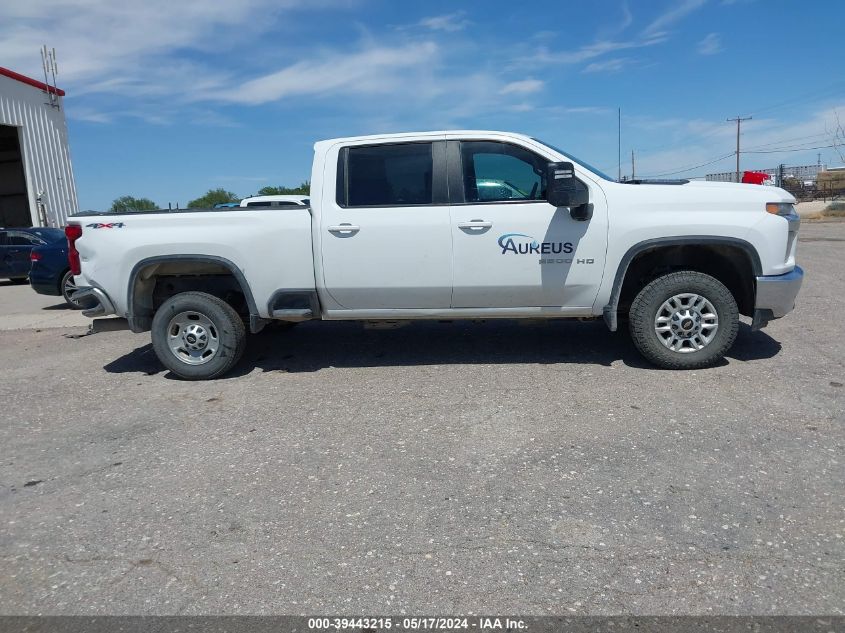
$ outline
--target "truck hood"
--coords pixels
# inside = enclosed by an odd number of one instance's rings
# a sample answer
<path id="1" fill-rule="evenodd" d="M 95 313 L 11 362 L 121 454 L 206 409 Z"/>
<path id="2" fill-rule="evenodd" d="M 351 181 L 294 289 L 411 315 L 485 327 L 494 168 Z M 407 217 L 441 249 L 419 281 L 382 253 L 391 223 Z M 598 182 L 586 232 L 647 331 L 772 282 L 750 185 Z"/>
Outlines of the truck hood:
<path id="1" fill-rule="evenodd" d="M 779 187 L 739 183 L 700 181 L 639 181 L 635 183 L 611 183 L 606 188 L 609 201 L 625 202 L 636 205 L 652 205 L 658 207 L 674 206 L 704 210 L 708 208 L 715 210 L 744 210 L 763 211 L 767 202 L 795 203 L 795 199 L 790 193 Z"/>

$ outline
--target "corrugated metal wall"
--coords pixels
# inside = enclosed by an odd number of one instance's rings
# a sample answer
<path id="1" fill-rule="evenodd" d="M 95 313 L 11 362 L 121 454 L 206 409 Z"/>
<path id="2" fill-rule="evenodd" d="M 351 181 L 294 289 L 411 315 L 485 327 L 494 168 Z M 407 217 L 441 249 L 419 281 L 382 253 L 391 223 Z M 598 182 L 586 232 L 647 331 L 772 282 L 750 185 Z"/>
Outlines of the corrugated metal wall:
<path id="1" fill-rule="evenodd" d="M 63 97 L 58 97 L 59 108 L 48 106 L 48 96 L 44 91 L 4 76 L 0 76 L 0 124 L 19 127 L 25 175 L 33 225 L 39 225 L 37 202 L 38 192 L 43 192 L 41 199 L 46 208 L 47 221 L 50 226 L 64 226 L 67 216 L 78 211 L 78 204 L 69 151 L 67 127 L 63 109 Z"/>

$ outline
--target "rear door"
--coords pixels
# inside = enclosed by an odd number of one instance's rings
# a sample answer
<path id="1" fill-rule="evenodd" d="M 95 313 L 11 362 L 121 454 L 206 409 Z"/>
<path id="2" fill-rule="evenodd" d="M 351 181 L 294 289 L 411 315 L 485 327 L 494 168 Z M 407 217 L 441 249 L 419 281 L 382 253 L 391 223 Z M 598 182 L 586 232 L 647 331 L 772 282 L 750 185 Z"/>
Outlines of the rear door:
<path id="1" fill-rule="evenodd" d="M 594 183 L 587 183 L 594 216 L 588 221 L 573 220 L 568 208 L 556 208 L 546 201 L 546 166 L 552 160 L 540 154 L 540 149 L 511 142 L 469 139 L 448 141 L 449 187 L 453 200 L 451 210 L 454 280 L 452 307 L 458 308 L 494 308 L 539 307 L 591 308 L 601 281 L 607 242 L 607 209 L 603 193 Z"/>
<path id="2" fill-rule="evenodd" d="M 327 169 L 321 206 L 321 250 L 324 287 L 332 299 L 344 309 L 444 309 L 450 306 L 452 261 L 449 211 L 445 171 L 445 142 L 436 137 L 428 141 L 353 145 L 330 151 L 327 156 Z"/>

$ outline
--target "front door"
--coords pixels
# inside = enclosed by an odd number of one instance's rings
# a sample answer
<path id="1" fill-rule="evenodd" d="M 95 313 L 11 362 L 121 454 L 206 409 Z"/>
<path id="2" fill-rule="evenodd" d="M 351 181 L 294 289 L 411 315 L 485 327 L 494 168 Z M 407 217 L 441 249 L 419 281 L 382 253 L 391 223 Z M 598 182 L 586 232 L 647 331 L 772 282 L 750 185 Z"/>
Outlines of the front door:
<path id="1" fill-rule="evenodd" d="M 450 220 L 445 178 L 445 141 L 436 140 L 431 142 L 396 143 L 345 147 L 338 152 L 336 178 L 326 178 L 322 203 L 321 246 L 324 285 L 331 298 L 344 309 L 448 309 L 451 297 L 452 263 Z"/>
<path id="2" fill-rule="evenodd" d="M 595 183 L 587 182 L 594 215 L 589 221 L 577 221 L 571 218 L 568 208 L 555 208 L 545 200 L 546 166 L 551 160 L 540 155 L 535 148 L 494 141 L 450 141 L 448 154 L 451 192 L 457 191 L 451 209 L 454 280 L 452 307 L 457 308 L 496 308 L 541 307 L 591 308 L 598 291 L 604 265 L 607 235 L 606 206 L 602 192 Z"/>

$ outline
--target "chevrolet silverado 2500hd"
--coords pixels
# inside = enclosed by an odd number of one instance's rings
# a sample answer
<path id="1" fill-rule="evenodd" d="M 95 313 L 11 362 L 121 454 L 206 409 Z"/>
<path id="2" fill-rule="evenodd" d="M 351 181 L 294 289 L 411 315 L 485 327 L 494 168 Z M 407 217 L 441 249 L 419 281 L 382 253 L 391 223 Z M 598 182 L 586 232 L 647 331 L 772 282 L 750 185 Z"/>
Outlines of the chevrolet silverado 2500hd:
<path id="1" fill-rule="evenodd" d="M 703 368 L 721 359 L 736 338 L 740 314 L 750 317 L 755 330 L 791 311 L 804 274 L 795 262 L 799 218 L 793 208 L 794 199 L 783 189 L 731 183 L 675 181 L 618 183 L 556 147 L 527 136 L 503 132 L 452 131 L 368 136 L 316 142 L 311 179 L 310 206 L 77 214 L 66 228 L 78 299 L 88 303 L 87 316 L 123 315 L 135 333 L 149 330 L 160 362 L 183 379 L 206 379 L 222 375 L 236 363 L 244 350 L 247 329 L 257 333 L 269 320 L 360 320 L 603 317 L 611 331 L 626 319 L 637 349 L 654 364 L 670 369 Z"/>

